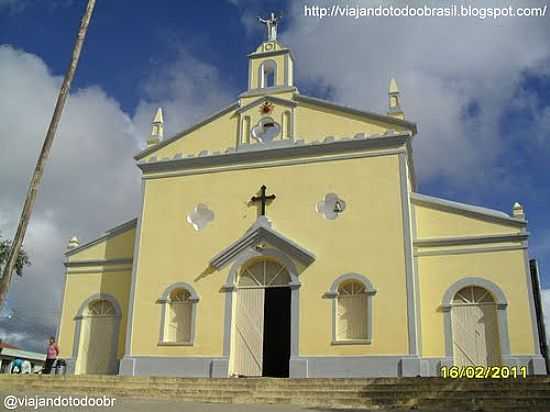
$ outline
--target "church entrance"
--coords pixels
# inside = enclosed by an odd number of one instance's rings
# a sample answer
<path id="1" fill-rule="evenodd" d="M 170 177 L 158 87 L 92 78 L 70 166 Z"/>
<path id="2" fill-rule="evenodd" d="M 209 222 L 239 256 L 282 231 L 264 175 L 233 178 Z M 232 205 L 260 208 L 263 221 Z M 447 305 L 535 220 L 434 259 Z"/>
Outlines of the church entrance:
<path id="1" fill-rule="evenodd" d="M 111 302 L 103 299 L 99 299 L 90 303 L 83 314 L 80 326 L 80 332 L 77 357 L 75 368 L 75 374 L 112 374 L 116 373 L 116 343 L 118 335 L 118 324 L 114 308 Z"/>
<path id="2" fill-rule="evenodd" d="M 291 293 L 289 285 L 290 277 L 286 268 L 274 260 L 266 259 L 254 259 L 242 268 L 237 281 L 238 287 L 233 328 L 231 359 L 232 375 L 249 376 L 289 377 L 290 345 Z"/>
<path id="3" fill-rule="evenodd" d="M 492 366 L 501 364 L 497 321 L 496 304 L 490 292 L 477 286 L 469 286 L 458 291 L 453 300 L 451 313 L 452 321 L 454 364 L 458 366 Z"/>

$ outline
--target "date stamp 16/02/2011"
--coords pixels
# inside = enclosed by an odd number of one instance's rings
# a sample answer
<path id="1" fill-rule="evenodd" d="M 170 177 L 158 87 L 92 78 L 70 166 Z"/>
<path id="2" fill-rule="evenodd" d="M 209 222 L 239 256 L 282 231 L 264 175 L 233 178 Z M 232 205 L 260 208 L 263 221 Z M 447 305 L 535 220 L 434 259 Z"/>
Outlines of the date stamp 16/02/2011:
<path id="1" fill-rule="evenodd" d="M 515 366 L 510 367 L 506 366 L 451 366 L 449 367 L 445 366 L 440 368 L 440 376 L 444 378 L 459 379 L 459 378 L 478 379 L 496 379 L 519 378 L 527 378 L 527 367 L 523 366 L 519 367 Z"/>

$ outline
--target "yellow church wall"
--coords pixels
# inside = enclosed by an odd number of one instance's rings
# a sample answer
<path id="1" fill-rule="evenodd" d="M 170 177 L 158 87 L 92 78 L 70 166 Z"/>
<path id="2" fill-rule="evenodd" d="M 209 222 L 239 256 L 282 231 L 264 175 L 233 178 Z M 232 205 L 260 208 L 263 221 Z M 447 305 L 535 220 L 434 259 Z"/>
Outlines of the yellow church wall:
<path id="1" fill-rule="evenodd" d="M 283 140 L 284 136 L 283 127 L 284 122 L 283 119 L 283 115 L 288 112 L 292 119 L 292 107 L 286 106 L 281 104 L 277 104 L 273 106 L 273 110 L 269 114 L 265 115 L 260 112 L 261 104 L 250 108 L 250 109 L 242 113 L 242 117 L 247 116 L 250 118 L 250 129 L 254 128 L 262 118 L 266 117 L 270 117 L 281 126 L 281 132 L 272 140 L 277 141 Z M 250 137 L 248 141 L 243 141 L 243 143 L 255 143 L 254 138 Z M 293 134 L 291 129 L 290 137 Z"/>
<path id="2" fill-rule="evenodd" d="M 259 79 L 259 68 L 262 63 L 269 60 L 273 60 L 277 66 L 276 73 L 276 77 L 275 86 L 280 87 L 285 86 L 285 55 L 281 54 L 275 56 L 251 58 L 251 73 L 250 71 L 251 78 L 251 82 L 252 88 L 260 88 Z"/>
<path id="3" fill-rule="evenodd" d="M 315 254 L 318 259 L 300 274 L 300 355 L 404 354 L 409 350 L 407 346 L 405 274 L 398 155 L 385 156 L 247 170 L 236 170 L 207 174 L 146 180 L 142 238 L 137 275 L 134 316 L 139 322 L 134 324 L 131 355 L 176 356 L 222 356 L 225 294 L 219 290 L 225 282 L 230 265 L 222 270 L 211 273 L 207 271 L 210 259 L 241 236 L 256 220 L 259 206 L 247 204 L 263 183 L 268 186 L 268 194 L 275 193 L 278 198 L 267 207 L 267 214 L 273 223 L 273 228 Z M 371 345 L 331 346 L 331 301 L 322 297 L 337 277 L 348 272 L 355 272 L 367 276 L 378 290 L 374 300 L 374 318 L 373 341 Z M 162 306 L 156 302 L 168 286 L 181 281 L 191 284 L 200 298 L 197 308 L 195 344 L 191 346 L 158 346 Z M 326 220 L 314 210 L 316 203 L 332 190 L 347 202 L 347 210 L 334 221 Z M 202 231 L 196 232 L 185 219 L 198 203 L 205 203 L 215 214 L 215 219 Z"/>
<path id="4" fill-rule="evenodd" d="M 163 147 L 146 156 L 146 160 L 154 156 L 159 160 L 167 157 L 172 158 L 179 153 L 197 155 L 200 151 L 207 150 L 211 152 L 218 151 L 222 152 L 229 147 L 235 147 L 237 140 L 238 117 L 233 110 L 221 116 L 206 124 L 175 140 L 169 144 Z"/>
<path id="5" fill-rule="evenodd" d="M 134 241 L 135 235 L 135 227 L 117 235 L 110 237 L 98 243 L 69 256 L 66 261 L 71 262 L 87 260 L 114 259 L 131 258 L 133 254 Z"/>
<path id="6" fill-rule="evenodd" d="M 128 311 L 128 304 L 131 274 L 131 267 L 122 268 L 120 267 L 109 268 L 104 271 L 98 268 L 92 269 L 80 267 L 73 272 L 66 275 L 66 281 L 63 304 L 58 340 L 60 348 L 60 357 L 64 358 L 68 358 L 72 357 L 76 321 L 74 319 L 84 302 L 90 297 L 99 293 L 109 294 L 115 298 L 120 306 L 122 314 L 118 339 L 117 352 L 117 358 L 121 358 L 124 353 L 125 336 Z M 96 271 L 91 273 L 83 273 L 85 270 Z"/>
<path id="7" fill-rule="evenodd" d="M 295 93 L 296 93 L 296 89 L 292 88 L 288 89 L 280 89 L 278 90 L 267 88 L 263 90 L 256 90 L 249 95 L 245 95 L 239 98 L 240 106 L 241 108 L 249 104 L 262 97 L 266 96 L 270 96 L 285 100 L 292 101 Z"/>
<path id="8" fill-rule="evenodd" d="M 294 123 L 293 132 L 294 138 L 303 139 L 306 143 L 332 136 L 337 138 L 352 137 L 358 133 L 375 134 L 382 134 L 388 130 L 404 131 L 406 128 L 389 123 L 367 118 L 340 110 L 327 108 L 322 106 L 303 102 L 298 102 L 293 112 L 292 108 L 283 104 L 275 104 L 272 114 L 266 115 L 272 117 L 277 123 L 282 124 L 282 114 L 288 110 Z M 177 153 L 198 155 L 201 151 L 206 150 L 211 153 L 217 151 L 222 153 L 228 148 L 234 148 L 242 137 L 238 135 L 240 117 L 235 110 L 231 110 L 168 144 L 148 154 L 144 159 L 150 159 L 155 156 L 157 160 L 172 159 Z M 260 112 L 260 106 L 255 106 L 245 112 L 251 119 L 251 128 L 255 125 L 263 115 Z M 257 100 L 262 96 L 241 97 L 241 108 Z M 273 96 L 293 102 L 291 93 L 281 93 L 273 92 Z M 282 136 L 278 136 L 275 140 L 280 140 Z"/>
<path id="9" fill-rule="evenodd" d="M 478 277 L 492 281 L 503 291 L 508 303 L 507 310 L 508 326 L 511 354 L 532 354 L 534 346 L 532 325 L 528 301 L 527 276 L 525 272 L 525 266 L 523 250 L 510 250 L 512 251 L 484 252 L 454 255 L 426 256 L 418 257 L 418 273 L 420 292 L 422 336 L 422 355 L 428 357 L 436 357 L 445 356 L 445 339 L 443 325 L 443 313 L 440 308 L 444 294 L 450 286 L 460 279 L 467 277 Z"/>
<path id="10" fill-rule="evenodd" d="M 491 220 L 471 217 L 457 212 L 452 212 L 445 210 L 440 210 L 422 205 L 413 204 L 416 219 L 417 233 L 417 238 L 427 238 L 447 236 L 485 235 L 517 233 L 521 231 L 517 225 L 497 223 Z"/>
<path id="11" fill-rule="evenodd" d="M 356 133 L 375 134 L 379 134 L 383 133 L 389 129 L 393 129 L 397 131 L 405 131 L 403 127 L 370 119 L 348 113 L 311 104 L 302 102 L 295 108 L 296 130 L 296 136 L 308 142 L 315 140 L 321 140 L 325 137 L 329 136 L 333 136 L 337 138 L 348 137 L 353 137 Z"/>
<path id="12" fill-rule="evenodd" d="M 111 262 L 118 259 L 132 259 L 133 253 L 135 233 L 135 226 L 131 226 L 125 230 L 109 235 L 87 247 L 83 245 L 81 250 L 71 253 L 66 260 L 69 266 L 66 270 L 62 312 L 59 325 L 59 340 L 62 357 L 72 357 L 75 328 L 75 317 L 84 302 L 90 297 L 97 294 L 104 293 L 111 295 L 116 298 L 122 312 L 121 326 L 118 343 L 118 358 L 122 357 L 124 350 L 124 340 L 125 336 L 131 273 L 131 261 L 125 262 Z"/>

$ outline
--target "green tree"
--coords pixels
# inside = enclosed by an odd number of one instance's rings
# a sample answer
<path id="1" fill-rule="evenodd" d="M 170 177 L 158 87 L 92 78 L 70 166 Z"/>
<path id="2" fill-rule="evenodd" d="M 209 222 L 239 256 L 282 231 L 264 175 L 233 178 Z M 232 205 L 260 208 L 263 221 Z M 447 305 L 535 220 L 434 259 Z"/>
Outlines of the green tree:
<path id="1" fill-rule="evenodd" d="M 27 253 L 21 247 L 15 266 L 15 271 L 18 276 L 22 276 L 24 267 L 32 265 Z M 8 257 L 11 246 L 11 241 L 7 240 L 3 240 L 0 234 L 0 273 L 2 273 L 5 264 Z"/>

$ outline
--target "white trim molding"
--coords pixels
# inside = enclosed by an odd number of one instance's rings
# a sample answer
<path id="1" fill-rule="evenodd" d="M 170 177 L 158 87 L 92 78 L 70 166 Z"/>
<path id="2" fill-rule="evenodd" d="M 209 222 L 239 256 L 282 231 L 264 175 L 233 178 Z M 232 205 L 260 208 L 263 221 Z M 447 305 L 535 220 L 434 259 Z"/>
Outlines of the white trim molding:
<path id="1" fill-rule="evenodd" d="M 399 119 L 389 116 L 371 112 L 359 110 L 349 107 L 341 105 L 325 100 L 311 97 L 299 94 L 294 94 L 294 100 L 301 102 L 334 110 L 341 112 L 350 114 L 368 119 L 396 125 L 410 130 L 413 134 L 417 134 L 417 127 L 416 123 Z"/>
<path id="2" fill-rule="evenodd" d="M 332 345 L 357 345 L 372 344 L 373 325 L 373 298 L 377 291 L 370 280 L 366 276 L 356 273 L 347 273 L 340 276 L 334 280 L 331 286 L 324 296 L 324 297 L 332 300 L 332 317 L 331 321 L 332 325 L 331 329 L 332 333 Z M 355 280 L 364 285 L 367 298 L 367 335 L 365 339 L 353 339 L 339 340 L 337 337 L 336 328 L 337 318 L 337 306 L 338 290 L 342 282 L 348 281 L 349 280 Z"/>
<path id="3" fill-rule="evenodd" d="M 496 304 L 498 328 L 501 355 L 503 360 L 510 355 L 510 347 L 508 331 L 507 310 L 508 302 L 503 292 L 496 284 L 489 280 L 478 277 L 466 277 L 457 281 L 447 289 L 443 297 L 441 308 L 443 312 L 445 343 L 445 353 L 447 358 L 452 362 L 454 358 L 453 347 L 452 316 L 452 301 L 457 292 L 465 287 L 472 286 L 480 287 L 490 292 L 494 299 Z"/>
<path id="4" fill-rule="evenodd" d="M 231 334 L 233 311 L 233 301 L 237 288 L 238 275 L 243 267 L 252 259 L 260 257 L 265 258 L 271 258 L 275 260 L 285 267 L 290 277 L 290 281 L 288 285 L 291 291 L 291 365 L 293 358 L 299 356 L 299 292 L 301 284 L 298 276 L 298 272 L 296 266 L 291 257 L 284 252 L 273 248 L 260 249 L 252 248 L 248 248 L 236 257 L 230 269 L 222 290 L 226 294 L 225 309 L 224 333 L 223 356 L 229 358 L 231 350 Z"/>
<path id="5" fill-rule="evenodd" d="M 160 149 L 181 138 L 182 138 L 197 129 L 213 121 L 227 113 L 238 108 L 239 106 L 239 102 L 233 102 L 233 103 L 210 115 L 186 129 L 169 138 L 164 140 L 157 144 L 140 152 L 134 156 L 134 159 L 138 161 Z"/>
<path id="6" fill-rule="evenodd" d="M 108 230 L 101 236 L 89 242 L 79 246 L 64 253 L 67 258 L 68 257 L 75 255 L 83 250 L 100 243 L 105 240 L 110 239 L 133 228 L 137 226 L 137 217 L 122 224 L 112 228 Z"/>
<path id="7" fill-rule="evenodd" d="M 115 331 L 111 344 L 111 350 L 114 355 L 116 364 L 114 365 L 115 369 L 115 373 L 118 373 L 118 344 L 120 336 L 120 326 L 122 315 L 122 310 L 116 298 L 110 294 L 104 293 L 96 293 L 84 300 L 74 318 L 75 326 L 73 340 L 73 347 L 71 359 L 75 361 L 70 366 L 70 370 L 74 373 L 78 356 L 78 352 L 81 334 L 82 320 L 88 316 L 84 313 L 91 302 L 98 300 L 107 300 L 112 304 L 115 312 L 112 317 L 115 319 L 114 325 Z"/>
<path id="8" fill-rule="evenodd" d="M 522 242 L 527 240 L 530 234 L 526 232 L 521 232 L 519 233 L 505 234 L 483 235 L 453 236 L 446 236 L 430 238 L 418 238 L 414 241 L 414 245 L 418 247 L 456 246 L 457 245 L 474 245 L 495 243 L 512 242 L 518 241 Z"/>
<path id="9" fill-rule="evenodd" d="M 210 260 L 210 266 L 216 269 L 220 269 L 246 249 L 257 246 L 263 241 L 268 242 L 275 247 L 286 253 L 305 265 L 311 264 L 315 259 L 315 255 L 295 242 L 271 228 L 271 223 L 266 216 L 260 216 L 257 220 L 246 232 L 242 237 L 220 252 Z"/>
<path id="10" fill-rule="evenodd" d="M 493 222 L 504 224 L 508 224 L 522 228 L 527 224 L 527 220 L 511 217 L 503 212 L 496 210 L 466 204 L 448 200 L 425 195 L 423 194 L 411 192 L 410 196 L 413 203 L 426 206 L 438 210 L 457 212 L 463 215 L 479 218 Z"/>
<path id="11" fill-rule="evenodd" d="M 161 315 L 159 339 L 158 346 L 193 346 L 195 341 L 196 329 L 197 305 L 199 301 L 199 297 L 194 288 L 189 284 L 185 282 L 178 282 L 167 287 L 157 301 L 161 306 Z M 164 340 L 167 304 L 171 304 L 170 295 L 175 289 L 185 289 L 190 295 L 189 301 L 192 305 L 191 310 L 191 314 L 190 337 L 189 341 L 173 342 Z"/>

